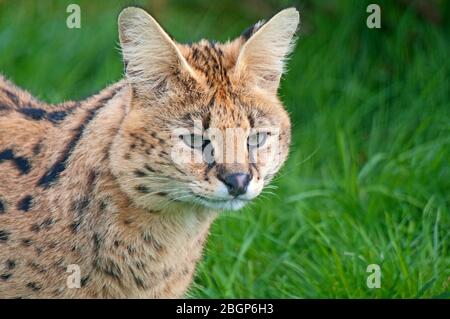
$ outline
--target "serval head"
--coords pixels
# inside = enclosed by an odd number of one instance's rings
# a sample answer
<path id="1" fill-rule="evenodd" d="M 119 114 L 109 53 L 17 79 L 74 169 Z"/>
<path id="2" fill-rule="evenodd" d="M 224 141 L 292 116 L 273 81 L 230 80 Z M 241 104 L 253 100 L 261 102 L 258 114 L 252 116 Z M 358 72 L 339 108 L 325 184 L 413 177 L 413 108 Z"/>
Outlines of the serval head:
<path id="1" fill-rule="evenodd" d="M 205 40 L 189 45 L 175 42 L 150 15 L 140 8 L 131 7 L 123 10 L 118 18 L 121 47 L 130 91 L 129 111 L 124 120 L 121 131 L 115 146 L 112 166 L 121 186 L 139 206 L 151 208 L 155 202 L 170 204 L 196 205 L 216 209 L 239 209 L 259 195 L 280 168 L 287 157 L 290 140 L 290 120 L 277 94 L 281 77 L 285 69 L 286 58 L 292 50 L 300 13 L 294 8 L 285 9 L 266 22 L 258 22 L 233 41 L 218 43 Z"/>

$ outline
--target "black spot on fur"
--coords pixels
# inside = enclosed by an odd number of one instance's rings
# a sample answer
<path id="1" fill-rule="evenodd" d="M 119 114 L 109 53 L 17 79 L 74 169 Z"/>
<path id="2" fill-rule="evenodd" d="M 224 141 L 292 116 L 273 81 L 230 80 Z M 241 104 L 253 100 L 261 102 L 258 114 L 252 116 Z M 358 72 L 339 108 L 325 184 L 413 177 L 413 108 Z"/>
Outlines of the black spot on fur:
<path id="1" fill-rule="evenodd" d="M 0 243 L 3 242 L 7 242 L 11 233 L 5 230 L 0 230 Z"/>
<path id="2" fill-rule="evenodd" d="M 139 288 L 143 289 L 147 289 L 148 287 L 149 286 L 145 285 L 144 281 L 140 278 L 133 274 L 133 279 L 135 283 Z"/>
<path id="3" fill-rule="evenodd" d="M 22 174 L 26 174 L 30 171 L 31 167 L 31 166 L 28 159 L 18 156 L 20 157 L 15 157 L 15 164 Z"/>
<path id="4" fill-rule="evenodd" d="M 6 213 L 4 212 L 6 211 L 4 203 L 0 200 L 0 214 Z"/>
<path id="5" fill-rule="evenodd" d="M 13 260 L 9 259 L 6 261 L 6 265 L 7 269 L 11 270 L 15 268 L 16 264 L 17 263 Z"/>
<path id="6" fill-rule="evenodd" d="M 30 239 L 23 239 L 22 241 L 22 245 L 26 247 L 28 247 L 32 245 L 33 241 Z"/>
<path id="7" fill-rule="evenodd" d="M 131 219 L 128 219 L 124 220 L 124 222 L 125 225 L 129 225 L 133 222 L 132 221 Z"/>
<path id="8" fill-rule="evenodd" d="M 122 273 L 121 269 L 115 262 L 108 258 L 104 259 L 96 258 L 94 261 L 93 266 L 99 271 L 117 280 L 120 280 Z"/>
<path id="9" fill-rule="evenodd" d="M 31 195 L 27 195 L 19 201 L 18 205 L 18 209 L 26 212 L 29 211 L 32 205 L 32 201 L 33 199 Z"/>
<path id="10" fill-rule="evenodd" d="M 56 111 L 48 113 L 47 114 L 46 118 L 51 121 L 55 123 L 57 123 L 62 121 L 66 118 L 65 117 L 70 113 L 66 111 Z"/>
<path id="11" fill-rule="evenodd" d="M 42 147 L 42 143 L 40 142 L 36 144 L 35 144 L 32 150 L 33 151 L 33 155 L 38 155 L 41 151 Z"/>
<path id="12" fill-rule="evenodd" d="M 20 106 L 20 100 L 17 95 L 10 91 L 4 88 L 3 87 L 3 91 L 8 97 L 14 105 Z"/>
<path id="13" fill-rule="evenodd" d="M 47 269 L 39 264 L 35 262 L 31 262 L 27 264 L 29 265 L 27 266 L 29 266 L 35 270 L 37 272 L 42 274 L 47 273 Z"/>
<path id="14" fill-rule="evenodd" d="M 253 115 L 254 114 L 248 114 L 248 119 L 250 127 L 253 128 L 255 125 L 255 119 Z"/>
<path id="15" fill-rule="evenodd" d="M 73 152 L 84 132 L 84 130 L 87 126 L 95 117 L 99 109 L 103 106 L 106 101 L 108 101 L 114 97 L 118 90 L 115 90 L 105 97 L 100 99 L 98 104 L 92 109 L 89 110 L 83 121 L 80 126 L 75 129 L 75 133 L 70 141 L 67 145 L 63 152 L 58 161 L 53 164 L 38 181 L 37 186 L 45 188 L 49 188 L 55 181 L 59 179 L 61 173 L 66 169 L 67 161 Z"/>
<path id="16" fill-rule="evenodd" d="M 144 172 L 140 170 L 135 170 L 134 173 L 136 177 L 144 177 L 146 176 L 145 172 Z"/>
<path id="17" fill-rule="evenodd" d="M 158 192 L 154 195 L 161 196 L 165 196 L 163 197 L 168 196 L 168 193 L 164 192 L 163 192 Z"/>
<path id="18" fill-rule="evenodd" d="M 144 233 L 143 235 L 142 233 L 142 237 L 144 241 L 152 245 L 154 249 L 158 252 L 162 252 L 164 248 L 152 235 L 148 233 Z"/>
<path id="19" fill-rule="evenodd" d="M 79 232 L 78 231 L 80 226 L 80 222 L 81 221 L 78 220 L 74 221 L 74 222 L 70 224 L 70 228 L 73 233 Z"/>
<path id="20" fill-rule="evenodd" d="M 149 188 L 144 185 L 139 185 L 135 187 L 136 190 L 141 193 L 145 194 L 150 192 Z"/>
<path id="21" fill-rule="evenodd" d="M 121 275 L 121 270 L 119 266 L 114 262 L 111 260 L 107 259 L 104 263 L 104 265 L 103 269 L 105 273 L 114 278 L 119 279 L 120 279 Z"/>
<path id="22" fill-rule="evenodd" d="M 31 282 L 27 284 L 27 287 L 33 290 L 34 291 L 39 291 L 41 288 L 41 286 L 35 282 Z"/>
<path id="23" fill-rule="evenodd" d="M 30 171 L 31 167 L 29 160 L 23 157 L 19 156 L 15 156 L 14 152 L 10 149 L 3 150 L 5 151 L 0 152 L 0 165 L 3 161 L 8 160 L 13 161 L 15 165 L 21 173 L 22 174 L 26 174 Z"/>
<path id="24" fill-rule="evenodd" d="M 46 114 L 46 111 L 42 109 L 38 108 L 22 108 L 17 111 L 28 117 L 34 120 L 40 120 L 44 118 Z"/>
<path id="25" fill-rule="evenodd" d="M 83 197 L 75 201 L 74 206 L 74 208 L 77 212 L 80 215 L 84 214 L 85 210 L 89 204 L 89 200 L 88 196 L 83 196 Z"/>
<path id="26" fill-rule="evenodd" d="M 148 287 L 144 282 L 144 280 L 137 275 L 134 271 L 133 268 L 129 267 L 129 269 L 132 275 L 134 281 L 137 287 L 143 289 L 147 289 Z"/>
<path id="27" fill-rule="evenodd" d="M 35 250 L 38 256 L 40 256 L 43 250 L 41 248 L 37 247 L 36 246 Z"/>
<path id="28" fill-rule="evenodd" d="M 82 277 L 80 283 L 81 283 L 81 287 L 85 287 L 86 286 L 90 279 L 89 275 L 85 275 L 87 276 Z"/>
<path id="29" fill-rule="evenodd" d="M 171 275 L 173 271 L 170 269 L 164 269 L 163 273 L 163 277 L 167 279 Z"/>
<path id="30" fill-rule="evenodd" d="M 35 232 L 39 232 L 40 230 L 40 228 L 38 224 L 36 223 L 34 223 L 30 228 L 31 231 Z"/>
<path id="31" fill-rule="evenodd" d="M 55 222 L 53 218 L 49 217 L 47 218 L 43 221 L 41 222 L 40 227 L 41 228 L 48 228 L 52 226 Z"/>
<path id="32" fill-rule="evenodd" d="M 13 275 L 10 273 L 6 273 L 1 275 L 0 274 L 0 278 L 4 281 L 6 281 Z"/>
<path id="33" fill-rule="evenodd" d="M 107 208 L 108 204 L 105 200 L 101 200 L 99 206 L 100 210 L 103 211 Z"/>
<path id="34" fill-rule="evenodd" d="M 65 265 L 65 261 L 63 257 L 60 258 L 56 261 L 54 265 L 58 268 L 62 268 L 64 269 L 66 268 Z"/>
<path id="35" fill-rule="evenodd" d="M 98 253 L 100 249 L 100 237 L 98 233 L 94 233 L 93 238 L 93 243 L 94 253 L 97 254 L 98 254 Z"/>
<path id="36" fill-rule="evenodd" d="M 51 112 L 47 112 L 46 110 L 39 108 L 28 107 L 26 108 L 22 108 L 17 110 L 17 111 L 30 118 L 34 120 L 47 120 L 56 124 L 64 120 L 67 115 L 71 113 L 72 110 L 56 111 Z"/>
<path id="37" fill-rule="evenodd" d="M 13 160 L 14 158 L 14 154 L 12 150 L 11 149 L 7 149 L 1 152 L 0 153 L 0 163 L 4 160 Z"/>
<path id="38" fill-rule="evenodd" d="M 147 164 L 145 164 L 144 167 L 145 169 L 153 173 L 157 172 L 154 170 L 156 169 L 154 169 Z"/>

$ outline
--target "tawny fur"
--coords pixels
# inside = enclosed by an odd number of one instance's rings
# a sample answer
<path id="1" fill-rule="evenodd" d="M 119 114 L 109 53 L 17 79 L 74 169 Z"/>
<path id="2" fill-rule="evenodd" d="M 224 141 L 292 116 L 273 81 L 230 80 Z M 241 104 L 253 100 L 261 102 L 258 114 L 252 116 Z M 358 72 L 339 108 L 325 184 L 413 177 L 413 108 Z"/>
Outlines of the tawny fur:
<path id="1" fill-rule="evenodd" d="M 287 156 L 290 136 L 289 118 L 276 94 L 284 60 L 292 45 L 292 37 L 298 24 L 298 12 L 294 9 L 285 10 L 264 25 L 257 24 L 250 33 L 224 44 L 203 41 L 189 46 L 175 43 L 150 16 L 140 9 L 130 8 L 124 11 L 119 19 L 121 43 L 127 72 L 126 78 L 82 102 L 69 102 L 58 105 L 46 105 L 0 76 L 0 298 L 171 298 L 184 296 L 193 277 L 211 223 L 218 211 L 199 204 L 191 193 L 182 199 L 177 192 L 186 193 L 187 187 L 208 198 L 222 182 L 216 176 L 221 172 L 246 172 L 252 175 L 259 192 L 280 168 Z M 170 136 L 173 129 L 180 126 L 188 128 L 197 120 L 206 126 L 225 131 L 229 127 L 240 127 L 247 136 L 252 129 L 265 126 L 277 127 L 281 133 L 275 137 L 281 146 L 276 160 L 262 159 L 254 165 L 247 162 L 211 165 L 200 163 L 175 164 L 170 153 L 175 142 Z M 78 265 L 81 271 L 81 288 L 68 288 L 68 265 Z"/>

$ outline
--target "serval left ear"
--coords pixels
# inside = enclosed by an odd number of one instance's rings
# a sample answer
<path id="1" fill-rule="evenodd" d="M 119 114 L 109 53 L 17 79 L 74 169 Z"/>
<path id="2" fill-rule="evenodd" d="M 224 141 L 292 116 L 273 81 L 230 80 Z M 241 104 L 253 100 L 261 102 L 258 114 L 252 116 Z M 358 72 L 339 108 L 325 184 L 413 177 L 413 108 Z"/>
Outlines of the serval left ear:
<path id="1" fill-rule="evenodd" d="M 250 36 L 247 32 L 244 37 L 249 37 L 242 47 L 238 56 L 235 70 L 239 76 L 248 76 L 255 84 L 276 94 L 279 84 L 281 76 L 285 70 L 285 62 L 289 54 L 293 50 L 295 42 L 294 38 L 299 22 L 299 12 L 294 8 L 288 8 L 280 12 L 273 17 L 266 23 L 262 25 L 258 24 L 250 30 Z"/>
<path id="2" fill-rule="evenodd" d="M 159 87 L 166 81 L 176 74 L 183 73 L 195 78 L 195 73 L 182 55 L 175 43 L 151 15 L 142 9 L 135 7 L 128 7 L 121 12 L 118 19 L 119 29 L 119 35 L 123 57 L 126 67 L 126 76 L 137 89 L 141 89 L 148 92 L 157 87 Z"/>

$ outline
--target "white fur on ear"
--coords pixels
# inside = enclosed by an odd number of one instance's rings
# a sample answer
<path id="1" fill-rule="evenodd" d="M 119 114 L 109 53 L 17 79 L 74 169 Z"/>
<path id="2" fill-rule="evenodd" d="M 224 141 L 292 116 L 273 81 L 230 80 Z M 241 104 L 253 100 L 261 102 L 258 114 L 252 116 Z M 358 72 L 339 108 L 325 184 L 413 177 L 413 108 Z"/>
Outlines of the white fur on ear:
<path id="1" fill-rule="evenodd" d="M 156 21 L 155 19 L 142 9 L 135 7 L 130 7 L 123 10 L 120 14 L 118 19 L 119 29 L 119 35 L 123 57 L 126 65 L 126 70 L 127 76 L 133 84 L 140 84 L 149 89 L 156 87 L 167 78 L 178 70 L 185 71 L 194 76 L 194 73 L 174 42 Z"/>
<path id="2" fill-rule="evenodd" d="M 299 12 L 294 8 L 288 8 L 278 13 L 256 31 L 247 41 L 243 46 L 236 62 L 236 73 L 241 74 L 247 72 L 256 79 L 256 83 L 261 87 L 272 91 L 276 93 L 281 76 L 285 70 L 285 61 L 290 53 L 293 49 L 295 42 L 293 38 L 297 29 L 299 22 Z"/>

